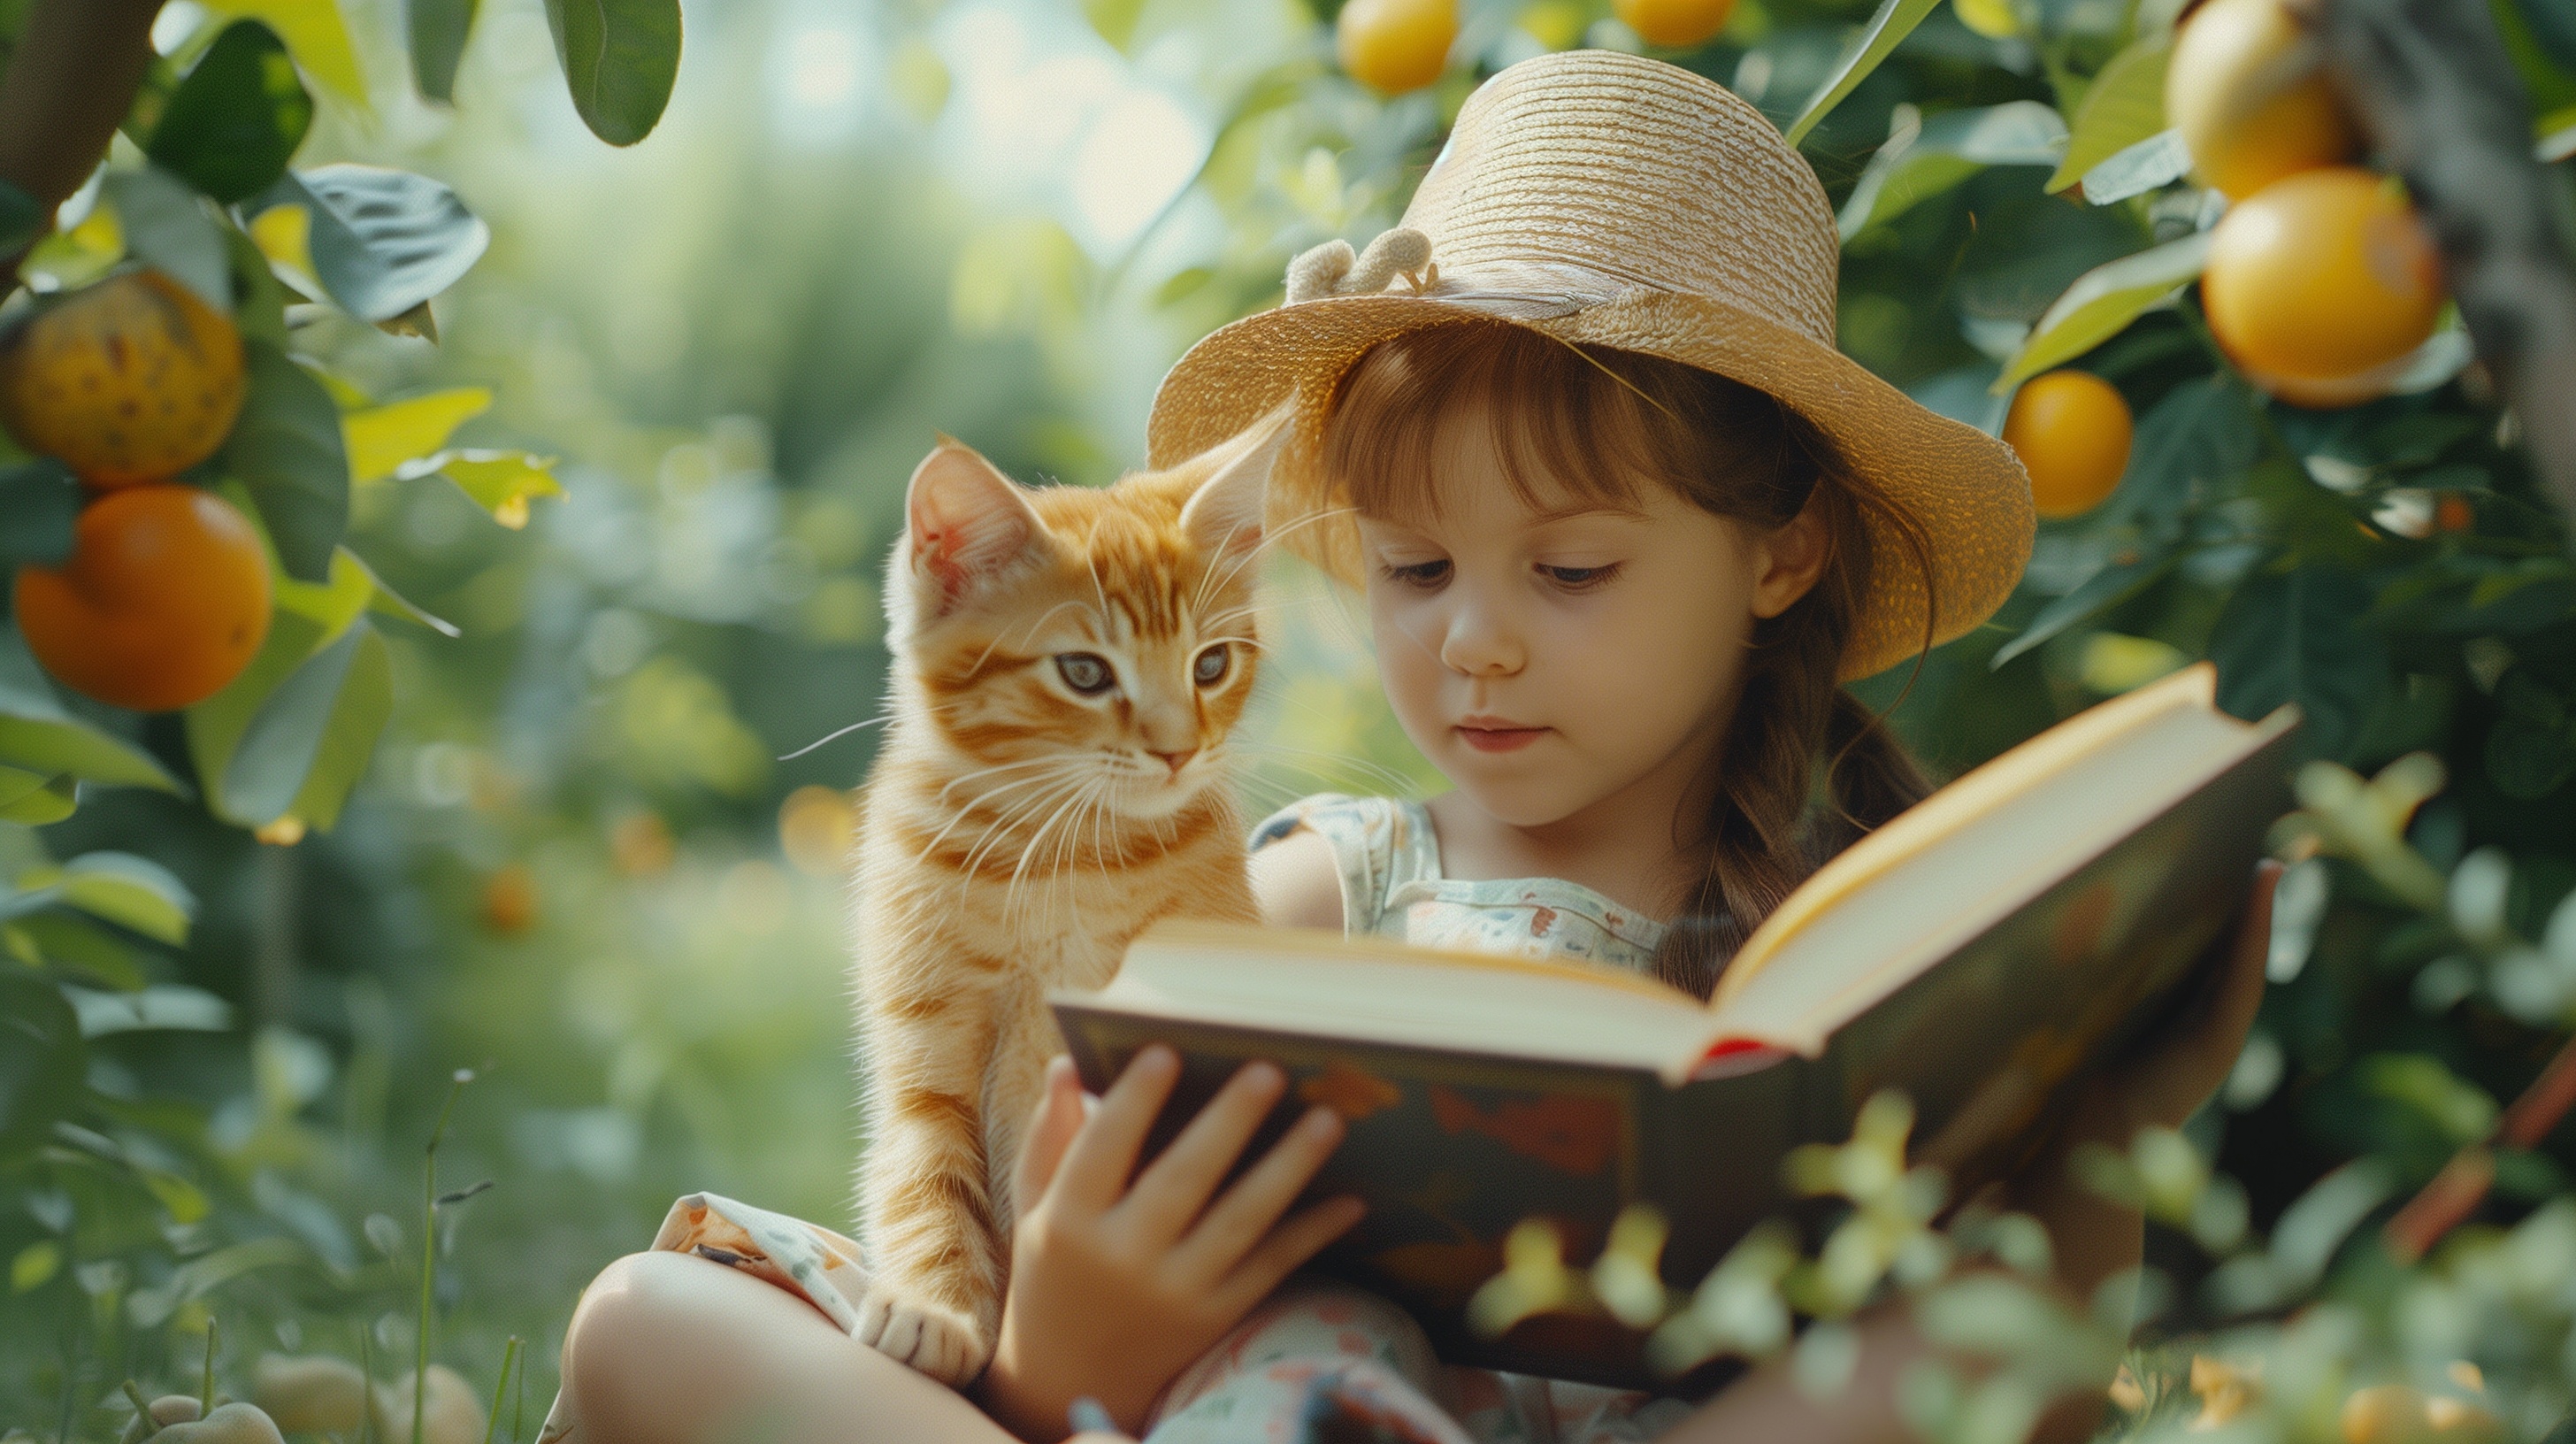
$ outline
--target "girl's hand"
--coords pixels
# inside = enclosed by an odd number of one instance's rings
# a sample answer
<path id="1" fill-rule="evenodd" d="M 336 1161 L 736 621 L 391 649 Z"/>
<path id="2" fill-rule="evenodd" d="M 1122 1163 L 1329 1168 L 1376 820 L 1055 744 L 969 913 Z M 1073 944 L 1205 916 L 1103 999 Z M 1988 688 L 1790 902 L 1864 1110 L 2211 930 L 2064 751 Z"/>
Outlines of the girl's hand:
<path id="1" fill-rule="evenodd" d="M 2052 1235 L 2058 1278 L 2082 1297 L 2114 1274 L 2138 1264 L 2143 1246 L 2143 1220 L 2137 1212 L 2093 1193 L 2072 1180 L 2068 1164 L 2074 1149 L 2091 1142 L 2126 1152 L 2135 1133 L 2145 1127 L 2179 1128 L 2224 1084 L 2240 1053 L 2263 996 L 2273 894 L 2283 868 L 2269 860 L 2258 863 L 2253 887 L 2234 932 L 2217 940 L 2203 982 L 2174 1018 L 2085 1085 L 2057 1138 L 2016 1182 L 2014 1203 L 2037 1217 Z"/>
<path id="2" fill-rule="evenodd" d="M 1088 1119 L 1069 1059 L 1056 1058 L 1017 1170 L 1016 1197 L 1025 1202 L 1014 1233 L 1012 1273 L 996 1352 L 979 1388 L 983 1404 L 996 1420 L 1026 1440 L 1060 1440 L 1072 1401 L 1090 1395 L 1125 1429 L 1135 1433 L 1163 1388 L 1292 1272 L 1359 1219 L 1363 1206 L 1354 1198 L 1335 1198 L 1280 1220 L 1343 1136 L 1343 1122 L 1328 1109 L 1314 1108 L 1221 1197 L 1210 1199 L 1286 1086 L 1285 1075 L 1269 1063 L 1246 1064 L 1129 1187 L 1146 1134 L 1179 1077 L 1178 1058 L 1157 1045 L 1140 1052 Z"/>

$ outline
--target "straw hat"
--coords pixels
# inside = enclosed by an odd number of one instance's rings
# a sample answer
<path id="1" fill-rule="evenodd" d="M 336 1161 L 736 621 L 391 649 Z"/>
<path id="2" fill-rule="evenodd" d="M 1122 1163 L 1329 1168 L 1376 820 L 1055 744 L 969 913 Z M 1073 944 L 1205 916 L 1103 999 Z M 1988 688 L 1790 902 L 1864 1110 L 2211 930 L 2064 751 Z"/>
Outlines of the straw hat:
<path id="1" fill-rule="evenodd" d="M 1285 401 L 1298 402 L 1301 429 L 1274 477 L 1273 514 L 1302 515 L 1325 503 L 1315 468 L 1325 403 L 1339 377 L 1373 345 L 1424 327 L 1470 317 L 1500 318 L 1556 337 L 1678 360 L 1765 390 L 1819 426 L 1854 472 L 1917 520 L 1927 535 L 1939 607 L 1928 633 L 1944 642 L 1983 622 L 2011 592 L 2029 555 L 2035 524 L 2029 481 L 2014 454 L 1996 439 L 1925 409 L 1835 349 L 1838 232 L 1815 175 L 1756 109 L 1712 81 L 1667 64 L 1613 51 L 1573 51 L 1532 58 L 1499 72 L 1471 96 L 1399 224 L 1360 253 L 1336 240 L 1292 263 L 1286 304 L 1215 331 L 1192 348 L 1163 380 L 1149 419 L 1149 465 L 1170 466 L 1238 433 Z M 1876 517 L 1875 575 L 1839 668 L 1845 680 L 1871 674 L 1914 655 L 1926 636 L 1926 580 Z M 1353 528 L 1337 520 L 1338 533 L 1300 529 L 1301 548 L 1347 578 L 1355 573 Z"/>

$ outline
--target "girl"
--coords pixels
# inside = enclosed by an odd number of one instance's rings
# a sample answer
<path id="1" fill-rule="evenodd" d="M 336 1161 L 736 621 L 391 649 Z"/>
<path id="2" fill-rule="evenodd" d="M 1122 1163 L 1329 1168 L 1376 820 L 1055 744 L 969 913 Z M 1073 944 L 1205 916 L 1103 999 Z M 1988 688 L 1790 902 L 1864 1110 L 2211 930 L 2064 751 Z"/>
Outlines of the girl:
<path id="1" fill-rule="evenodd" d="M 1200 452 L 1292 400 L 1301 430 L 1272 476 L 1272 531 L 1365 593 L 1385 691 L 1408 734 L 1456 789 L 1427 803 L 1310 798 L 1259 829 L 1253 884 L 1267 920 L 1570 956 L 1646 970 L 1705 995 L 1737 944 L 1825 855 L 1921 796 L 1923 778 L 1839 681 L 1880 671 L 1980 623 L 2012 588 L 2033 529 L 2027 481 L 2000 443 L 1926 413 L 1833 350 L 1834 222 L 1811 173 L 1757 112 L 1707 80 L 1637 57 L 1581 51 L 1523 62 L 1478 91 L 1397 229 L 1357 255 L 1337 243 L 1298 258 L 1285 305 L 1203 340 L 1167 377 L 1150 428 L 1156 464 Z M 1249 1066 L 1140 1174 L 1133 1166 L 1177 1065 L 1149 1048 L 1089 1114 L 1060 1059 L 1018 1167 L 1020 1210 L 1000 1343 L 971 1403 L 862 1348 L 797 1298 L 735 1268 L 741 1247 L 620 1259 L 583 1298 L 564 1346 L 566 1421 L 604 1441 L 723 1438 L 1056 1439 L 1078 1398 L 1156 1442 L 1296 1439 L 1310 1381 L 1329 1372 L 1389 1425 L 1433 1441 L 1899 1437 L 1892 1380 L 1920 1345 L 1900 1308 L 1870 1319 L 1854 1387 L 1820 1404 L 1759 1369 L 1699 1407 L 1437 1366 L 1408 1320 L 1360 1295 L 1274 1288 L 1357 1216 L 1347 1199 L 1288 1210 L 1340 1133 L 1321 1109 L 1219 1191 L 1284 1082 L 1269 1066 Z M 2064 1184 L 2066 1149 L 2185 1119 L 2225 1077 L 2259 997 L 2269 886 L 2264 885 L 2199 1004 L 2118 1072 L 2098 1078 L 2011 1199 L 2050 1227 L 2062 1283 L 2081 1294 L 2139 1257 L 2139 1220 Z"/>

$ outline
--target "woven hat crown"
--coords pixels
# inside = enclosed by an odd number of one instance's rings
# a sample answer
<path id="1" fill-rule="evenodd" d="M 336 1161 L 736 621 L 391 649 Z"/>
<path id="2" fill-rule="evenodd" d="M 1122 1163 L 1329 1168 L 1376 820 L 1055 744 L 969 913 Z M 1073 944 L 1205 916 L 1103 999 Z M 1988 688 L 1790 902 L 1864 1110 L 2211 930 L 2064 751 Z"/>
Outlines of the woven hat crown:
<path id="1" fill-rule="evenodd" d="M 1402 222 L 1428 235 L 1442 276 L 1472 286 L 1485 279 L 1507 286 L 1534 267 L 1568 266 L 1629 287 L 1697 294 L 1726 302 L 1832 347 L 1839 245 L 1832 209 L 1812 170 L 1758 110 L 1714 81 L 1676 67 L 1617 52 L 1575 50 L 1504 69 L 1469 98 L 1443 152 L 1421 184 Z"/>

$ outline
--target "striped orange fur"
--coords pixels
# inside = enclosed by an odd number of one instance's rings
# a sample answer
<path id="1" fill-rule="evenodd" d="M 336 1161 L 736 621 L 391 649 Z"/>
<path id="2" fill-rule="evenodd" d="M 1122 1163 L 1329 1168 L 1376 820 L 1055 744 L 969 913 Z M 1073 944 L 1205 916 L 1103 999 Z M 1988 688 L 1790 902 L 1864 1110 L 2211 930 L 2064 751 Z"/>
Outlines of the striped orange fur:
<path id="1" fill-rule="evenodd" d="M 855 925 L 861 1091 L 867 1134 L 857 1171 L 863 1245 L 872 1277 L 857 1336 L 933 1377 L 960 1384 L 980 1373 L 996 1337 L 1016 1201 L 1008 1196 L 1011 1165 L 1058 1036 L 1043 1003 L 1047 988 L 1104 984 L 1136 933 L 1165 915 L 1254 918 L 1226 742 L 1252 690 L 1257 644 L 1252 601 L 1264 482 L 1284 427 L 1270 423 L 1169 472 L 1131 474 L 1109 488 L 1018 488 L 970 449 L 945 441 L 916 469 L 886 588 L 893 664 L 888 732 L 866 786 L 857 851 Z"/>

